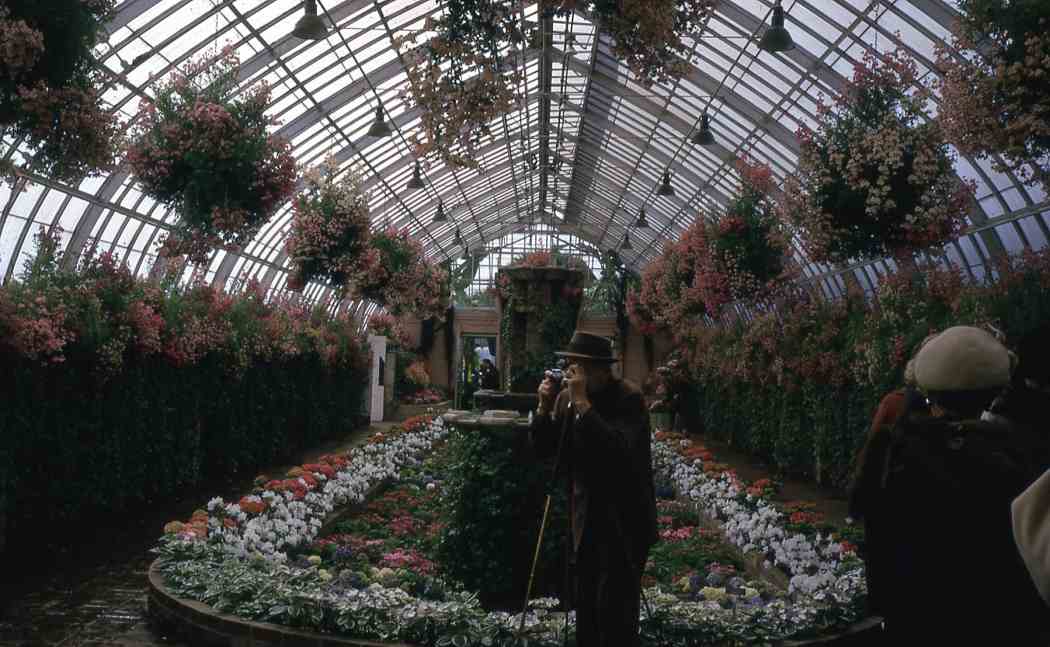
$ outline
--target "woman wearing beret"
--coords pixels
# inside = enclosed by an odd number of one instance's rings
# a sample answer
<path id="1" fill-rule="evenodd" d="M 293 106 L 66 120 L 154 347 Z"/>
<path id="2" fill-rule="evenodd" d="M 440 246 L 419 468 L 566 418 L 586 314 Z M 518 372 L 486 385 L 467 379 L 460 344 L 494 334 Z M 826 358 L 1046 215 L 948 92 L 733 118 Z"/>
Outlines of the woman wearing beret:
<path id="1" fill-rule="evenodd" d="M 930 403 L 930 414 L 904 417 L 893 429 L 891 444 L 878 479 L 877 502 L 888 514 L 880 533 L 877 557 L 868 566 L 878 568 L 886 630 L 896 641 L 918 645 L 1008 644 L 1015 646 L 1050 645 L 1050 616 L 1027 571 L 1014 539 L 1011 504 L 1036 478 L 1024 432 L 1007 424 L 979 420 L 982 413 L 1010 381 L 1014 363 L 1008 350 L 988 332 L 978 328 L 962 326 L 947 329 L 923 347 L 914 360 L 916 384 Z"/>

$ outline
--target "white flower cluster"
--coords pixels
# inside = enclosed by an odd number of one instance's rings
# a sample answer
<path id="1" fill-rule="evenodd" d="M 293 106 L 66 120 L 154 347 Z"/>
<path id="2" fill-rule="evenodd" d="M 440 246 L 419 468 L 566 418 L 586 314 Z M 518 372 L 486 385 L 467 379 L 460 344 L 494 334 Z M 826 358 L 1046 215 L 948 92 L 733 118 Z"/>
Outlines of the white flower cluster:
<path id="1" fill-rule="evenodd" d="M 276 492 L 267 490 L 249 500 L 263 500 L 269 505 L 261 514 L 251 516 L 242 511 L 238 503 L 228 503 L 217 497 L 208 502 L 209 522 L 208 542 L 222 544 L 227 552 L 242 557 L 257 556 L 279 562 L 287 561 L 286 548 L 307 544 L 316 538 L 326 516 L 338 507 L 361 502 L 372 488 L 383 480 L 399 478 L 403 466 L 418 465 L 421 456 L 428 452 L 435 442 L 445 437 L 447 431 L 442 419 L 437 418 L 422 430 L 359 448 L 348 463 L 329 480 L 319 473 L 312 474 L 318 485 L 301 500 L 296 500 L 292 492 Z M 299 483 L 306 488 L 307 482 L 300 476 Z M 235 522 L 232 526 L 225 523 L 227 517 Z"/>
<path id="2" fill-rule="evenodd" d="M 788 591 L 831 602 L 847 602 L 864 592 L 863 566 L 857 560 L 843 561 L 846 557 L 839 542 L 818 535 L 813 540 L 800 533 L 790 534 L 784 529 L 785 515 L 766 500 L 749 494 L 743 496 L 747 503 L 741 502 L 741 488 L 725 472 L 716 477 L 705 474 L 700 460 L 689 461 L 681 457 L 666 443 L 653 439 L 654 466 L 665 473 L 677 490 L 698 503 L 705 513 L 722 521 L 727 539 L 745 552 L 758 552 L 767 556 L 767 564 L 783 566 L 791 577 Z"/>

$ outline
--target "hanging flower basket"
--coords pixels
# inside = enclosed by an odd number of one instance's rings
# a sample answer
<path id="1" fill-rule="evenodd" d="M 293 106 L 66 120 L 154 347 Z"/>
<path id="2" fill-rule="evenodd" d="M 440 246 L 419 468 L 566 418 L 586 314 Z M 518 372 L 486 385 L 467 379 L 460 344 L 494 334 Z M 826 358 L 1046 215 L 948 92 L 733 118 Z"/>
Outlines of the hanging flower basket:
<path id="1" fill-rule="evenodd" d="M 97 175 L 112 168 L 117 155 L 120 127 L 116 116 L 106 112 L 100 97 L 101 79 L 92 52 L 105 22 L 111 15 L 114 4 L 111 0 L 56 0 L 48 2 L 31 2 L 20 0 L 0 4 L 0 128 L 10 128 L 9 134 L 24 140 L 33 153 L 27 168 L 61 181 L 76 182 L 88 175 Z M 11 163 L 0 169 L 0 175 L 15 176 L 19 170 Z"/>
<path id="2" fill-rule="evenodd" d="M 448 3 L 442 16 L 425 20 L 424 30 L 396 38 L 394 42 L 405 63 L 410 86 L 401 94 L 408 107 L 420 109 L 423 137 L 414 139 L 418 159 L 434 152 L 447 165 L 478 169 L 477 146 L 490 132 L 490 123 L 520 108 L 523 100 L 520 88 L 524 78 L 522 49 L 537 49 L 544 45 L 539 31 L 522 32 L 520 13 L 524 6 L 508 0 L 460 0 Z M 683 42 L 683 37 L 700 33 L 715 4 L 713 0 L 603 0 L 583 1 L 542 0 L 541 10 L 566 14 L 582 8 L 615 40 L 614 54 L 627 63 L 639 81 L 647 86 L 687 74 L 692 43 Z"/>
<path id="3" fill-rule="evenodd" d="M 274 122 L 264 114 L 270 98 L 270 86 L 260 83 L 233 99 L 238 86 L 237 72 L 239 60 L 229 45 L 219 54 L 209 53 L 191 62 L 184 71 L 174 73 L 167 81 L 157 84 L 155 102 L 141 101 L 143 118 L 133 131 L 127 158 L 135 177 L 147 195 L 179 212 L 180 221 L 168 240 L 167 253 L 185 252 L 193 262 L 205 262 L 212 247 L 236 248 L 246 243 L 294 192 L 296 169 L 288 143 L 266 132 Z"/>
<path id="4" fill-rule="evenodd" d="M 679 241 L 667 242 L 661 255 L 649 264 L 642 273 L 640 290 L 629 293 L 628 303 L 629 315 L 641 330 L 665 328 L 677 336 L 700 323 L 708 311 L 697 284 L 700 259 L 707 255 L 708 244 L 702 226 L 698 225 L 686 230 Z"/>
<path id="5" fill-rule="evenodd" d="M 1050 2 L 1004 2 L 1000 0 L 964 0 L 960 3 L 961 19 L 954 31 L 951 45 L 937 48 L 937 63 L 943 75 L 939 87 L 942 99 L 938 118 L 947 139 L 964 154 L 990 159 L 998 172 L 1013 172 L 1028 184 L 1050 181 L 1050 77 L 1045 73 L 1050 67 Z"/>
<path id="6" fill-rule="evenodd" d="M 770 195 L 772 188 L 772 173 L 769 166 L 743 157 L 735 163 L 741 178 L 741 191 L 730 203 L 724 216 L 714 225 L 706 224 L 698 218 L 693 225 L 701 229 L 696 234 L 704 244 L 697 269 L 695 283 L 701 300 L 709 312 L 717 313 L 729 302 L 752 299 L 769 293 L 785 278 L 788 256 L 788 244 L 777 219 Z"/>
<path id="7" fill-rule="evenodd" d="M 344 291 L 350 282 L 359 272 L 359 263 L 368 246 L 370 221 L 367 195 L 362 189 L 360 176 L 353 170 L 338 178 L 339 167 L 335 159 L 329 159 L 320 167 L 312 169 L 304 174 L 304 190 L 293 200 L 293 214 L 290 233 L 286 243 L 286 249 L 298 275 L 307 281 L 321 280 Z"/>
<path id="8" fill-rule="evenodd" d="M 360 259 L 358 274 L 351 284 L 350 297 L 356 299 L 367 299 L 384 306 L 394 315 L 413 314 L 422 320 L 431 319 L 443 320 L 449 305 L 449 280 L 446 272 L 425 258 L 421 244 L 410 236 L 407 229 L 389 228 L 372 234 L 369 246 Z"/>
<path id="9" fill-rule="evenodd" d="M 398 346 L 408 349 L 411 345 L 411 341 L 404 329 L 400 321 L 395 317 L 385 312 L 377 312 L 369 318 L 367 326 L 370 333 L 374 335 L 386 337 L 389 343 L 393 346 Z"/>
<path id="10" fill-rule="evenodd" d="M 420 108 L 423 138 L 413 135 L 416 157 L 421 158 L 435 152 L 446 165 L 478 169 L 476 150 L 482 138 L 490 134 L 489 123 L 520 108 L 521 98 L 517 88 L 523 78 L 513 57 L 502 56 L 500 51 L 520 35 L 509 2 L 493 0 L 462 0 L 450 3 L 441 18 L 427 18 L 423 31 L 395 38 L 394 43 L 405 63 L 409 86 L 400 95 L 407 105 Z M 437 33 L 419 44 L 424 35 Z"/>
<path id="11" fill-rule="evenodd" d="M 959 232 L 972 202 L 973 184 L 960 183 L 953 170 L 954 155 L 950 152 L 938 124 L 927 119 L 928 89 L 920 85 L 916 63 L 900 51 L 881 55 L 866 52 L 863 63 L 856 66 L 852 81 L 832 106 L 818 105 L 817 130 L 799 129 L 800 151 L 798 173 L 787 177 L 781 215 L 798 230 L 813 261 L 838 262 L 882 256 L 899 256 L 945 243 Z"/>

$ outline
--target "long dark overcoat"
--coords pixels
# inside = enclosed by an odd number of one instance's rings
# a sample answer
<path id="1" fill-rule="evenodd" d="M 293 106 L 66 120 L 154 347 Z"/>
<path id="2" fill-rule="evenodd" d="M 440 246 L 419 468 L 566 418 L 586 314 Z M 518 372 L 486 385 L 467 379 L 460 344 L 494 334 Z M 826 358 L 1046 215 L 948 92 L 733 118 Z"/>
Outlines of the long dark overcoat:
<path id="1" fill-rule="evenodd" d="M 567 390 L 559 395 L 553 416 L 534 416 L 530 437 L 540 457 L 555 455 L 565 416 L 569 416 L 565 451 L 570 482 L 570 512 L 576 581 L 577 639 L 579 647 L 629 647 L 637 644 L 641 576 L 650 548 L 658 539 L 648 411 L 641 391 L 629 382 L 615 379 L 600 393 L 590 395 L 592 408 L 578 419 L 570 408 Z"/>

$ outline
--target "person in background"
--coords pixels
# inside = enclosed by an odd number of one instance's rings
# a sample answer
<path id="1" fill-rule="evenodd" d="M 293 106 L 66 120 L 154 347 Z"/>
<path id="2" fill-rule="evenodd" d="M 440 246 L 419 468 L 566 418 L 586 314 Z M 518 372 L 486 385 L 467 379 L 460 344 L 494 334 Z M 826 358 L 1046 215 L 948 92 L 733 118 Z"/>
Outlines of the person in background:
<path id="1" fill-rule="evenodd" d="M 482 360 L 480 371 L 480 384 L 482 389 L 496 390 L 500 390 L 500 377 L 499 373 L 491 359 L 486 358 Z"/>
<path id="2" fill-rule="evenodd" d="M 881 473 L 891 442 L 891 432 L 898 421 L 905 415 L 927 411 L 925 399 L 917 389 L 915 379 L 915 357 L 926 344 L 936 337 L 935 333 L 927 336 L 915 349 L 904 370 L 904 386 L 885 395 L 875 411 L 866 440 L 857 457 L 857 469 L 849 491 L 849 513 L 851 520 L 863 520 L 865 533 L 864 545 L 865 573 L 868 592 L 868 612 L 874 615 L 883 615 L 885 598 L 880 576 L 888 569 L 877 561 L 886 553 L 880 546 L 882 528 L 894 512 L 879 505 L 881 500 L 878 495 Z"/>
<path id="3" fill-rule="evenodd" d="M 1050 618 L 1014 543 L 1010 504 L 1034 479 L 1026 437 L 1008 424 L 980 420 L 981 414 L 1010 382 L 1015 360 L 1010 352 L 988 332 L 972 326 L 950 327 L 922 347 L 914 361 L 915 382 L 929 402 L 929 413 L 905 413 L 891 431 L 891 444 L 876 480 L 875 507 L 885 512 L 869 568 L 876 568 L 886 632 L 893 641 L 917 645 L 994 644 L 1005 639 L 1012 646 L 1047 645 L 1050 638 Z"/>
<path id="4" fill-rule="evenodd" d="M 1023 337 L 1017 347 L 1019 363 L 1009 388 L 997 398 L 983 418 L 987 420 L 1003 420 L 1030 429 L 1036 442 L 1035 458 L 1040 469 L 1050 469 L 1050 425 L 1047 421 L 1047 413 L 1050 409 L 1050 336 L 1050 324 L 1044 324 Z"/>
<path id="5" fill-rule="evenodd" d="M 642 574 L 650 547 L 658 540 L 649 419 L 643 395 L 635 385 L 613 376 L 612 366 L 615 360 L 610 339 L 576 330 L 567 350 L 556 354 L 571 362 L 565 373 L 564 388 L 558 394 L 550 376 L 538 387 L 539 406 L 531 420 L 530 437 L 539 457 L 556 455 L 563 427 L 566 434 L 563 451 L 570 482 L 570 514 L 572 553 L 575 558 L 577 641 L 579 647 L 636 647 L 639 643 L 639 618 Z"/>

